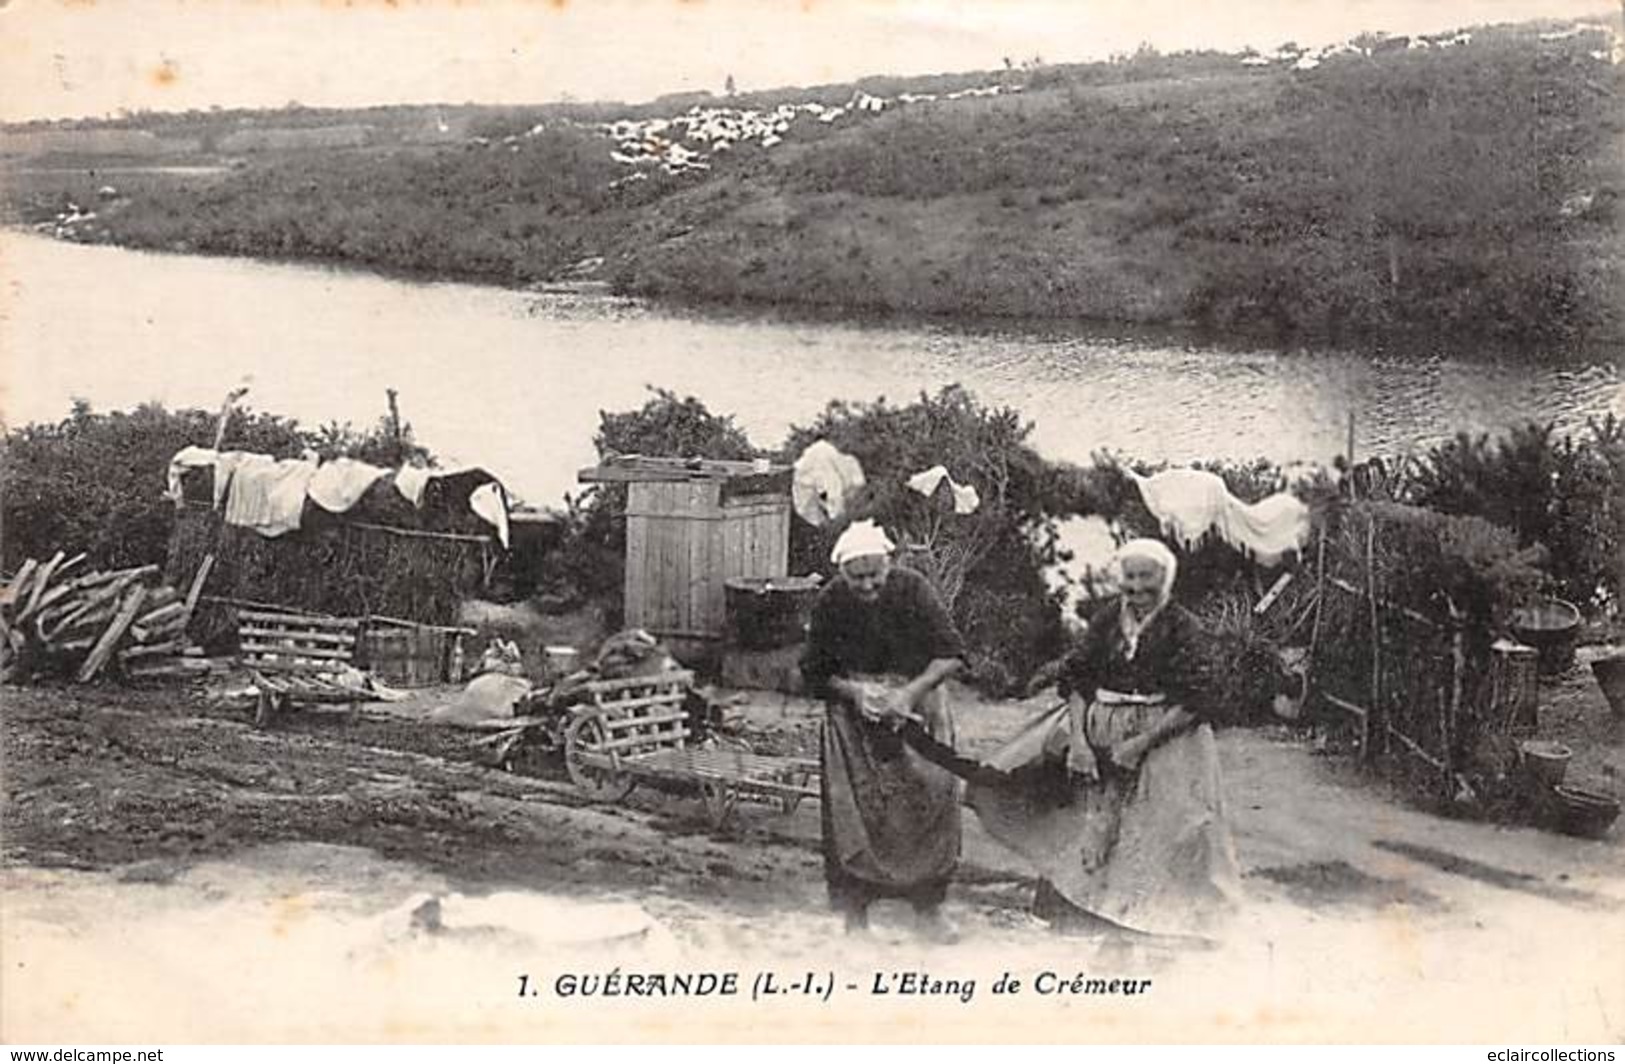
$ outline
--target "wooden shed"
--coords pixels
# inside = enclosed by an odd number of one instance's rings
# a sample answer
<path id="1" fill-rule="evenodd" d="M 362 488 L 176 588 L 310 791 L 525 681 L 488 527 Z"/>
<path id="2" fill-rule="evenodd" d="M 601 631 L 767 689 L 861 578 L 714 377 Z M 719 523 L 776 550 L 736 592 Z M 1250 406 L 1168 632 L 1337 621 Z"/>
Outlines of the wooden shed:
<path id="1" fill-rule="evenodd" d="M 630 456 L 614 459 L 579 473 L 579 480 L 590 483 L 624 483 L 628 488 L 624 611 L 626 626 L 646 629 L 687 661 L 715 658 L 726 631 L 726 582 L 738 578 L 771 578 L 787 576 L 791 514 L 790 467 L 762 463 Z"/>

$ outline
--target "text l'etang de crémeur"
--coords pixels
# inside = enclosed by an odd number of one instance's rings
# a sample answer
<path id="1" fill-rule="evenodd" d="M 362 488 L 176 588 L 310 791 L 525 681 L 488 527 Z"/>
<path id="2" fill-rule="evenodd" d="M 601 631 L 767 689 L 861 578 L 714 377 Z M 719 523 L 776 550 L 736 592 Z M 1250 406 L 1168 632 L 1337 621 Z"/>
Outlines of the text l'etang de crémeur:
<path id="1" fill-rule="evenodd" d="M 555 976 L 547 986 L 558 999 L 632 998 L 749 998 L 753 1000 L 801 996 L 826 1001 L 837 994 L 954 999 L 968 1004 L 984 983 L 992 995 L 1059 997 L 1106 996 L 1132 997 L 1150 993 L 1153 979 L 1121 976 L 1105 977 L 1079 972 L 1044 970 L 1018 975 L 1007 970 L 994 978 L 942 977 L 923 971 L 875 971 L 858 978 L 842 978 L 831 972 L 715 971 L 643 972 L 615 969 L 608 972 L 566 972 Z M 543 983 L 524 973 L 518 976 L 518 997 L 540 997 Z"/>

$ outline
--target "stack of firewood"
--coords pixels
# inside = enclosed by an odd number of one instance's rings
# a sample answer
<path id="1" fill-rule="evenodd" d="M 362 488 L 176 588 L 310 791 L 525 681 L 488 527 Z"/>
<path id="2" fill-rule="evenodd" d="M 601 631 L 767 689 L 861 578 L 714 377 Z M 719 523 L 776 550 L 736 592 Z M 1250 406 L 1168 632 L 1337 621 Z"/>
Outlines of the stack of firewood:
<path id="1" fill-rule="evenodd" d="M 85 555 L 66 558 L 61 551 L 43 564 L 30 558 L 0 592 L 0 682 L 51 673 L 72 675 L 83 683 L 110 669 L 127 679 L 190 675 L 210 670 L 202 650 L 187 639 L 186 631 L 214 558 L 206 557 L 185 597 L 160 581 L 157 565 L 77 574 Z"/>

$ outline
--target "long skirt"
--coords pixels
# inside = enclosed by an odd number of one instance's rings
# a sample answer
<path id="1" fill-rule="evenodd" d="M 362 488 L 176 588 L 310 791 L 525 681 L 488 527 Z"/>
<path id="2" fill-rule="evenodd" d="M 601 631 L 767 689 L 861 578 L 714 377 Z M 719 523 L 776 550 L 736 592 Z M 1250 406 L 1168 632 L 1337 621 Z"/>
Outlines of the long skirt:
<path id="1" fill-rule="evenodd" d="M 961 839 L 960 784 L 954 776 L 924 759 L 886 725 L 866 720 L 856 711 L 833 701 L 828 704 L 822 739 L 822 806 L 825 873 L 833 905 L 849 909 L 879 898 L 906 898 L 922 908 L 940 903 L 958 859 Z M 949 746 L 953 740 L 952 715 L 942 690 L 936 690 L 920 706 L 930 735 Z"/>
<path id="2" fill-rule="evenodd" d="M 1149 751 L 1135 770 L 1125 771 L 1109 762 L 1109 745 L 1142 731 L 1167 711 L 1167 706 L 1095 705 L 1085 708 L 1076 702 L 1035 719 L 986 763 L 1007 775 L 1004 780 L 972 783 L 965 797 L 990 835 L 1031 862 L 1050 890 L 1077 908 L 1131 929 L 1156 934 L 1191 934 L 1212 930 L 1240 898 L 1239 868 L 1225 815 L 1216 743 L 1206 723 L 1168 739 Z M 1092 782 L 1068 773 L 1067 764 L 1078 760 L 1053 755 L 1057 732 L 1087 737 L 1100 777 Z"/>

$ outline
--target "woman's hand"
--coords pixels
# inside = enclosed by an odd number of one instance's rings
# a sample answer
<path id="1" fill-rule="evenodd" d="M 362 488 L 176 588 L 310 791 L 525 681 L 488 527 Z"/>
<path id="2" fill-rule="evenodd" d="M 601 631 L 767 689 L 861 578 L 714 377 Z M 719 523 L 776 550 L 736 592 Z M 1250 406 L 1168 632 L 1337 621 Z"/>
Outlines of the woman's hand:
<path id="1" fill-rule="evenodd" d="M 1119 741 L 1110 747 L 1110 755 L 1112 762 L 1124 770 L 1135 770 L 1150 748 L 1150 740 L 1142 735 Z"/>
<path id="2" fill-rule="evenodd" d="M 838 677 L 829 679 L 829 689 L 841 703 L 864 714 L 869 716 L 863 685 L 855 681 Z"/>

